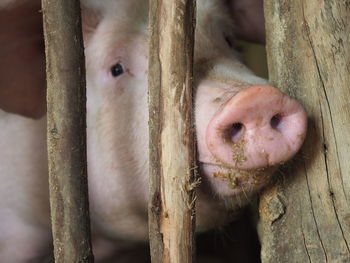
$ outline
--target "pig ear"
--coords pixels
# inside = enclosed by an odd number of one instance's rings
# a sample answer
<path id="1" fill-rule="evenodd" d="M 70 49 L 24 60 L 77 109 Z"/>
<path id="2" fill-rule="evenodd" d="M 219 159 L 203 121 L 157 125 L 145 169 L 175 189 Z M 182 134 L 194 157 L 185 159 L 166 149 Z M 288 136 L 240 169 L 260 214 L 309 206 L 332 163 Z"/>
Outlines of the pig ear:
<path id="1" fill-rule="evenodd" d="M 101 14 L 97 11 L 93 9 L 88 7 L 82 6 L 82 31 L 83 29 L 84 42 L 87 43 L 96 29 L 100 22 L 101 18 Z"/>
<path id="2" fill-rule="evenodd" d="M 42 17 L 40 12 L 40 1 L 34 0 L 32 1 L 18 1 L 22 4 L 13 5 L 13 8 L 3 8 L 0 12 L 0 108 L 6 111 L 34 118 L 38 118 L 44 115 L 46 110 L 45 89 L 45 64 L 42 29 Z"/>
<path id="3" fill-rule="evenodd" d="M 236 37 L 239 39 L 265 44 L 265 25 L 263 7 L 263 0 L 225 0 L 228 6 L 229 11 L 234 21 L 236 26 L 235 33 Z"/>

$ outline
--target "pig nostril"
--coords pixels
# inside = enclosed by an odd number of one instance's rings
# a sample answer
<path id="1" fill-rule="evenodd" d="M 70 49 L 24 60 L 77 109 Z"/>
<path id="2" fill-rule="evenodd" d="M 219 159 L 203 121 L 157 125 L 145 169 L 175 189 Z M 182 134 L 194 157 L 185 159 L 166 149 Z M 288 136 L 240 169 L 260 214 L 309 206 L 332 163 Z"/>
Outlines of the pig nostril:
<path id="1" fill-rule="evenodd" d="M 279 114 L 275 114 L 272 118 L 271 117 L 270 124 L 272 128 L 277 130 L 281 130 L 282 116 L 282 114 L 278 113 Z"/>
<path id="2" fill-rule="evenodd" d="M 244 131 L 244 125 L 241 123 L 235 123 L 227 130 L 227 134 L 229 141 L 233 142 L 237 142 L 240 138 Z"/>

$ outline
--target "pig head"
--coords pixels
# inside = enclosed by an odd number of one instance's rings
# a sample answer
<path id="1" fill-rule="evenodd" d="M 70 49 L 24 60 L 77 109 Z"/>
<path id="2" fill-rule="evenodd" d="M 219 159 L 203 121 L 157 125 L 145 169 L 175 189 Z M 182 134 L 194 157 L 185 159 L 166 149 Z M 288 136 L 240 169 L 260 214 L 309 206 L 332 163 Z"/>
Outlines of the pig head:
<path id="1" fill-rule="evenodd" d="M 306 114 L 300 104 L 269 85 L 265 80 L 255 76 L 239 59 L 239 55 L 232 47 L 235 29 L 227 0 L 198 0 L 194 67 L 195 75 L 195 122 L 198 146 L 198 158 L 202 182 L 197 191 L 197 230 L 202 231 L 228 222 L 239 208 L 247 203 L 250 197 L 269 182 L 271 175 L 278 165 L 287 161 L 298 151 L 304 139 L 306 130 Z M 148 2 L 138 0 L 107 0 L 103 1 L 85 0 L 83 4 L 83 21 L 87 76 L 87 142 L 90 206 L 96 256 L 98 260 L 108 254 L 105 247 L 116 248 L 106 245 L 119 239 L 130 240 L 147 240 L 148 158 L 148 116 L 147 93 L 148 43 Z M 1 180 L 16 181 L 24 188 L 23 198 L 27 200 L 28 207 L 0 205 L 0 217 L 12 228 L 20 226 L 39 236 L 39 244 L 33 248 L 35 242 L 29 243 L 19 236 L 11 241 L 15 243 L 23 242 L 30 251 L 42 249 L 49 238 L 49 225 L 47 185 L 47 172 L 45 142 L 45 105 L 44 64 L 40 24 L 39 3 L 35 1 L 24 1 L 15 8 L 0 12 L 0 42 L 2 46 L 0 53 L 4 59 L 0 62 L 0 107 L 7 112 L 0 115 L 0 135 L 11 139 L 0 145 L 4 152 L 0 154 Z M 21 167 L 9 167 L 6 162 L 11 159 L 26 160 Z M 34 191 L 27 191 L 26 187 L 31 187 L 36 184 L 45 185 Z M 31 142 L 24 154 L 18 154 L 27 142 Z M 36 149 L 40 157 L 30 154 L 30 149 Z M 18 24 L 2 26 L 11 19 Z M 0 236 L 0 247 L 6 237 Z M 26 176 L 26 183 L 20 180 Z M 22 116 L 40 119 L 33 120 Z M 39 208 L 33 211 L 30 207 Z M 4 212 L 10 210 L 10 215 Z M 15 197 L 9 199 L 16 201 Z"/>
<path id="2" fill-rule="evenodd" d="M 231 46 L 234 29 L 234 25 L 224 1 L 202 0 L 197 2 L 197 21 L 195 49 L 195 109 L 196 129 L 202 185 L 198 190 L 197 217 L 198 229 L 205 229 L 212 226 L 214 222 L 222 223 L 228 219 L 229 212 L 246 203 L 251 195 L 267 183 L 275 167 L 291 158 L 298 150 L 303 142 L 306 126 L 306 115 L 300 104 L 267 84 L 266 80 L 257 77 L 239 61 L 237 53 Z M 147 132 L 147 58 L 148 54 L 147 13 L 148 3 L 137 1 L 137 5 L 129 1 L 109 3 L 107 7 L 101 2 L 93 2 L 91 4 L 103 17 L 92 31 L 91 36 L 86 35 L 87 80 L 88 86 L 88 148 L 90 188 L 93 198 L 92 202 L 99 201 L 92 207 L 102 207 L 108 198 L 107 193 L 114 197 L 123 191 L 123 204 L 130 202 L 130 194 L 134 205 L 144 206 L 147 199 L 147 151 L 148 147 Z M 101 218 L 108 219 L 107 212 L 121 210 L 116 207 L 102 212 Z M 102 194 L 95 187 L 103 188 L 108 185 L 109 189 Z M 101 172 L 107 177 L 101 181 Z M 212 216 L 207 218 L 209 210 Z M 115 189 L 110 187 L 116 183 Z M 117 185 L 124 186 L 120 190 Z"/>

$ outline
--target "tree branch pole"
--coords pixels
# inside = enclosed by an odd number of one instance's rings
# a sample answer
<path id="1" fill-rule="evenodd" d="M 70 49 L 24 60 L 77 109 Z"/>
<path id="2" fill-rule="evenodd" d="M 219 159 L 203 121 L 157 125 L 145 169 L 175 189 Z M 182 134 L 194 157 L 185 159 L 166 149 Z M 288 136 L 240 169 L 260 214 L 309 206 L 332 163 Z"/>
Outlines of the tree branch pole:
<path id="1" fill-rule="evenodd" d="M 45 42 L 47 85 L 47 107 L 49 176 L 51 212 L 55 262 L 69 263 L 74 262 L 93 262 L 90 237 L 90 225 L 88 203 L 87 168 L 86 159 L 86 90 L 84 53 L 81 27 L 80 6 L 79 1 L 65 0 L 56 1 L 42 0 Z"/>
<path id="2" fill-rule="evenodd" d="M 149 124 L 150 142 L 149 146 L 150 162 L 150 189 L 149 216 L 150 242 L 152 262 L 169 262 L 186 263 L 192 262 L 195 248 L 194 241 L 195 215 L 194 216 L 196 179 L 195 175 L 195 148 L 192 98 L 193 52 L 194 46 L 195 0 L 152 0 L 150 6 L 150 48 L 149 71 L 149 113 L 150 117 Z"/>
<path id="3" fill-rule="evenodd" d="M 309 124 L 308 133 L 301 153 L 283 177 L 271 188 L 265 191 L 260 201 L 260 237 L 262 244 L 262 263 L 327 262 L 350 262 L 350 164 L 349 160 L 350 140 L 350 1 L 322 0 L 297 1 L 291 0 L 265 0 L 265 12 L 267 32 L 267 43 L 268 63 L 271 83 L 300 100 L 305 106 L 309 116 Z"/>

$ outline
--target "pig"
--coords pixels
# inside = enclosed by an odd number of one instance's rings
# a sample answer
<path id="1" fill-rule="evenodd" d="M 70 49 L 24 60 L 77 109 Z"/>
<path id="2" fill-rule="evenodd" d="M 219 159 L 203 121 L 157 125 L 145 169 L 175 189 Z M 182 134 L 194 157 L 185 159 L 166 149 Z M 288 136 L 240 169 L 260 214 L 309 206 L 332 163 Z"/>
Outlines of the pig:
<path id="1" fill-rule="evenodd" d="M 196 219 L 196 229 L 200 232 L 223 225 L 233 220 L 239 209 L 247 204 L 252 196 L 268 183 L 277 166 L 287 161 L 295 155 L 301 146 L 305 137 L 307 122 L 306 113 L 300 104 L 268 84 L 266 80 L 256 76 L 240 61 L 239 55 L 232 46 L 235 29 L 228 1 L 216 0 L 197 0 L 197 21 L 194 63 L 195 124 L 198 147 L 198 158 L 201 183 L 197 188 Z M 87 100 L 87 149 L 90 207 L 94 255 L 96 262 L 117 262 L 123 249 L 134 243 L 148 240 L 147 206 L 148 198 L 148 125 L 147 92 L 148 42 L 148 1 L 134 0 L 83 0 L 82 7 L 84 41 L 86 58 Z M 0 143 L 0 176 L 2 183 L 0 187 L 0 257 L 3 262 L 42 262 L 50 258 L 51 247 L 50 217 L 48 197 L 48 176 L 46 144 L 45 87 L 42 47 L 42 33 L 40 26 L 40 2 L 23 0 L 19 2 L 9 0 L 0 5 L 0 41 L 1 45 L 0 80 Z M 125 262 L 140 262 L 149 260 L 145 257 L 137 260 L 128 258 Z M 17 23 L 6 23 L 11 20 Z"/>

